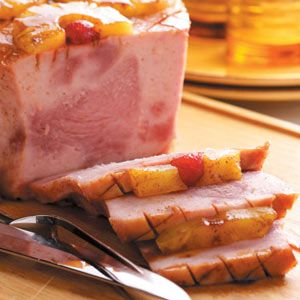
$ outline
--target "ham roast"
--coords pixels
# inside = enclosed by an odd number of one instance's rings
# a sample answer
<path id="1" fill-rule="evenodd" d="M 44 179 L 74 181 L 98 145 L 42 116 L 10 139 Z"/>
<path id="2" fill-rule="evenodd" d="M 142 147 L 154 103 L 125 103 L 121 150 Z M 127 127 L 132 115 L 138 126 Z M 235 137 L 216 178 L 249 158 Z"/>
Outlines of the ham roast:
<path id="1" fill-rule="evenodd" d="M 298 263 L 280 225 L 277 220 L 273 225 L 271 231 L 264 237 L 260 239 L 241 241 L 225 246 L 206 249 L 183 252 L 176 254 L 164 255 L 160 253 L 158 249 L 152 241 L 142 242 L 138 245 L 141 252 L 152 270 L 181 285 L 193 285 L 197 284 L 204 285 L 216 284 L 232 282 L 249 281 L 270 277 L 283 276 Z"/>
<path id="2" fill-rule="evenodd" d="M 31 181 L 53 175 L 102 163 L 132 159 L 163 153 L 168 149 L 175 134 L 175 121 L 181 98 L 189 26 L 190 22 L 185 8 L 180 0 L 176 0 L 171 7 L 150 16 L 133 19 L 134 35 L 116 36 L 101 39 L 98 43 L 73 46 L 68 46 L 34 55 L 26 55 L 15 51 L 9 25 L 0 31 L 0 125 L 2 134 L 0 141 L 0 189 L 5 196 L 27 198 L 24 187 Z"/>
<path id="3" fill-rule="evenodd" d="M 278 178 L 269 174 L 257 171 L 259 172 L 245 172 L 241 180 L 217 185 L 198 188 L 191 188 L 186 191 L 165 195 L 141 198 L 132 195 L 105 201 L 105 211 L 114 230 L 122 241 L 143 240 L 154 239 L 158 233 L 171 226 L 196 217 L 208 217 L 216 215 L 219 212 L 239 208 L 271 206 L 275 209 L 279 217 L 283 217 L 287 209 L 291 208 L 294 202 L 298 196 L 288 185 Z"/>

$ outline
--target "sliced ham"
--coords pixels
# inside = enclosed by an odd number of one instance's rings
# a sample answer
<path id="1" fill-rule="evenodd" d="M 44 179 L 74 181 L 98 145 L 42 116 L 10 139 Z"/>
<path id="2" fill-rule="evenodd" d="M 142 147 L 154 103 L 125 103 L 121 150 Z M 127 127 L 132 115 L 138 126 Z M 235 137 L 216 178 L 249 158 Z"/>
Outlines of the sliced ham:
<path id="1" fill-rule="evenodd" d="M 199 188 L 192 188 L 184 192 L 180 192 L 171 194 L 152 197 L 138 198 L 132 195 L 127 196 L 105 201 L 105 211 L 114 230 L 122 241 L 155 239 L 156 234 L 173 225 L 197 217 L 207 217 L 216 215 L 219 211 L 226 211 L 235 208 L 242 208 L 260 206 L 272 206 L 277 212 L 279 217 L 283 217 L 287 209 L 291 208 L 298 195 L 285 183 L 277 177 L 261 172 L 246 172 L 240 181 L 234 181 L 229 183 Z"/>
<path id="2" fill-rule="evenodd" d="M 175 135 L 175 121 L 181 98 L 189 27 L 190 23 L 188 15 L 182 1 L 170 1 L 172 6 L 156 14 L 140 18 L 133 18 L 133 35 L 114 36 L 103 39 L 96 43 L 75 46 L 71 45 L 36 55 L 26 55 L 16 50 L 13 43 L 11 26 L 0 30 L 0 126 L 1 130 L 0 147 L 0 190 L 2 194 L 14 198 L 18 197 L 27 198 L 25 187 L 28 183 L 38 179 L 102 163 L 125 160 L 159 154 L 167 151 Z"/>
<path id="3" fill-rule="evenodd" d="M 225 246 L 206 249 L 190 251 L 176 254 L 162 255 L 153 242 L 143 242 L 139 244 L 140 251 L 153 271 L 158 273 L 179 284 L 189 286 L 197 284 L 204 285 L 257 280 L 267 277 L 275 277 L 284 275 L 297 264 L 296 259 L 283 231 L 278 223 L 274 223 L 273 227 L 269 233 L 263 238 L 238 242 Z"/>
<path id="4" fill-rule="evenodd" d="M 89 210 L 93 210 L 91 202 L 96 202 L 102 200 L 102 195 L 112 187 L 116 182 L 116 178 L 112 175 L 130 168 L 165 164 L 169 164 L 173 158 L 183 155 L 183 153 L 174 153 L 172 154 L 162 155 L 118 163 L 113 163 L 105 165 L 97 165 L 93 167 L 74 172 L 72 172 L 36 181 L 30 185 L 34 198 L 35 198 L 44 203 L 51 203 L 59 201 L 63 199 L 72 197 L 76 199 L 84 199 L 88 201 L 79 201 Z M 267 155 L 269 147 L 268 142 L 264 145 L 253 149 L 244 149 L 240 150 L 241 165 L 242 171 L 256 171 L 261 169 Z M 208 151 L 220 154 L 227 152 L 225 150 L 210 150 Z"/>

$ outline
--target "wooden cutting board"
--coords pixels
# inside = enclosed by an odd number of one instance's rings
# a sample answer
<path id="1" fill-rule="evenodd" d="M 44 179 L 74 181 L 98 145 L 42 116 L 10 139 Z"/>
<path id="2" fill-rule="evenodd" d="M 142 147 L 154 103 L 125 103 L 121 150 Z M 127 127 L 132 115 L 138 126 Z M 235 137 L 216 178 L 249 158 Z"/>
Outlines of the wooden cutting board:
<path id="1" fill-rule="evenodd" d="M 265 169 L 291 183 L 296 189 L 300 191 L 300 126 L 295 125 L 256 113 L 216 101 L 186 93 L 179 120 L 179 132 L 174 147 L 176 151 L 188 151 L 208 147 L 243 147 L 260 145 L 268 139 L 272 145 L 270 156 L 266 164 Z M 110 286 L 100 282 L 24 260 L 5 254 L 0 254 L 0 300 L 29 300 L 106 299 L 122 299 Z M 247 284 L 232 284 L 209 287 L 195 287 L 187 289 L 193 300 L 212 299 L 216 300 L 237 299 L 244 297 L 251 300 L 264 299 L 299 299 L 300 266 L 298 266 L 284 278 L 263 281 Z M 104 219 L 90 217 L 80 210 L 75 208 L 60 208 L 53 206 L 40 205 L 34 202 L 18 202 L 0 201 L 0 210 L 10 214 L 16 217 L 38 213 L 55 213 L 72 219 L 95 235 L 104 239 L 112 246 L 138 263 L 144 263 L 137 252 L 129 245 L 122 245 L 111 231 L 109 226 Z M 300 213 L 300 205 L 298 202 L 287 218 L 296 220 Z M 293 227 L 300 232 L 300 223 Z"/>

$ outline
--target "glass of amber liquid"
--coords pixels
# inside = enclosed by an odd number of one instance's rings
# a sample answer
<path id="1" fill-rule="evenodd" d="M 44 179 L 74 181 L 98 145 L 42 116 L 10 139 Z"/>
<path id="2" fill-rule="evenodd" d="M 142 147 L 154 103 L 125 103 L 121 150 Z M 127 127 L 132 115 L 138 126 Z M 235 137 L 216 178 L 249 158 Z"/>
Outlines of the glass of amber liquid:
<path id="1" fill-rule="evenodd" d="M 190 15 L 193 22 L 192 31 L 193 33 L 193 30 L 203 36 L 209 36 L 213 37 L 215 36 L 224 37 L 225 33 L 225 26 L 227 18 L 227 0 L 184 0 L 185 3 Z"/>
<path id="2" fill-rule="evenodd" d="M 228 0 L 228 25 L 227 30 L 228 60 L 231 63 L 245 65 L 251 65 L 276 66 L 300 64 L 300 0 Z"/>

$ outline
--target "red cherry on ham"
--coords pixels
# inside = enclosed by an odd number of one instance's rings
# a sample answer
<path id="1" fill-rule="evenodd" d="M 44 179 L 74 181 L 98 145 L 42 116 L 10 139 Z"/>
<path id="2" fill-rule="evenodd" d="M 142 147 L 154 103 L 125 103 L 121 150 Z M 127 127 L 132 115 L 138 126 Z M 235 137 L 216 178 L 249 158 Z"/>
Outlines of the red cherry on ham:
<path id="1" fill-rule="evenodd" d="M 203 160 L 203 156 L 201 152 L 197 154 L 189 154 L 178 157 L 173 159 L 171 163 L 171 165 L 177 167 L 179 172 L 179 174 L 183 182 L 188 186 L 194 186 L 197 182 L 202 176 L 204 172 Z"/>
<path id="2" fill-rule="evenodd" d="M 99 39 L 100 37 L 99 32 L 95 31 L 94 24 L 88 21 L 83 20 L 79 20 L 71 23 L 67 25 L 65 29 L 67 40 L 69 43 L 78 45 L 81 44 L 87 44 Z"/>

